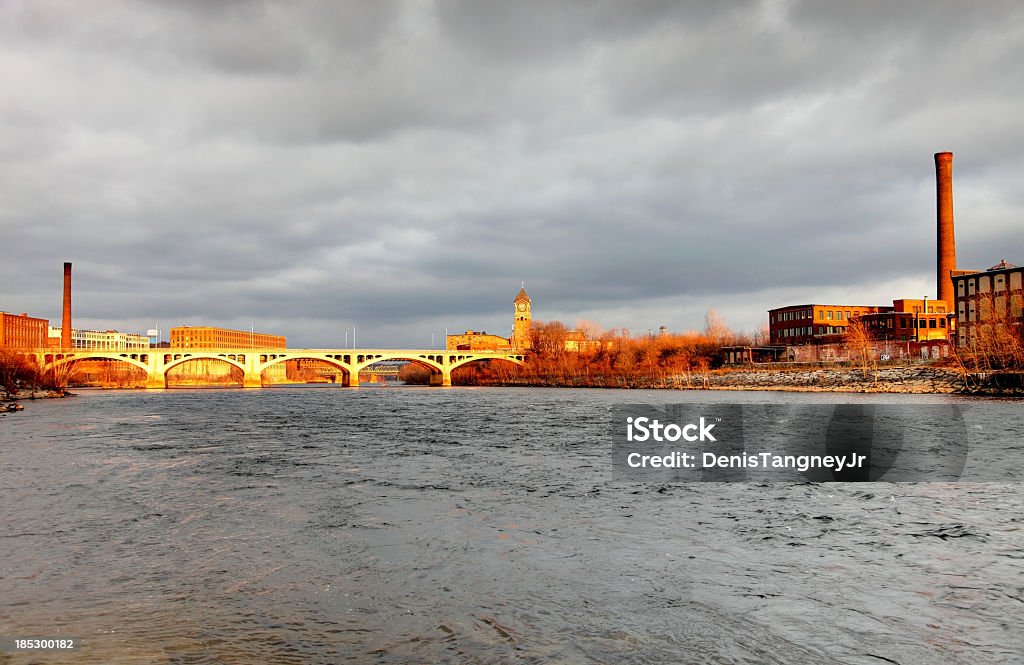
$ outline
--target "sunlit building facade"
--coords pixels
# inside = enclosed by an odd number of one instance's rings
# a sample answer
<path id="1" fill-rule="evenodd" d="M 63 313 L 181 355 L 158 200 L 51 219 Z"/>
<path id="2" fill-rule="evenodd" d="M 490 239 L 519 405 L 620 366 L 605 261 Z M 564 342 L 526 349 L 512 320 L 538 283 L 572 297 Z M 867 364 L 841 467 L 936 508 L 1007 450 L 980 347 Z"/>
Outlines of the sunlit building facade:
<path id="1" fill-rule="evenodd" d="M 197 327 L 187 326 L 181 326 L 170 329 L 170 346 L 174 348 L 189 348 L 208 349 L 231 348 L 235 349 L 256 348 L 286 348 L 286 337 L 251 331 L 244 331 L 202 326 Z"/>
<path id="2" fill-rule="evenodd" d="M 119 332 L 114 330 L 100 331 L 77 329 L 71 329 L 72 348 L 81 349 L 106 350 L 145 349 L 150 347 L 150 340 L 146 335 Z M 61 341 L 62 328 L 50 326 L 48 330 L 49 340 L 49 347 L 61 347 Z"/>
<path id="3" fill-rule="evenodd" d="M 46 347 L 48 343 L 48 336 L 49 320 L 40 318 L 31 317 L 24 313 L 18 315 L 0 311 L 0 349 L 29 349 Z"/>
<path id="4" fill-rule="evenodd" d="M 957 341 L 959 345 L 971 346 L 981 325 L 996 324 L 1005 326 L 1004 334 L 1015 331 L 1019 334 L 1020 326 L 1024 325 L 1024 268 L 1003 260 L 985 271 L 967 272 L 952 275 L 956 303 Z"/>

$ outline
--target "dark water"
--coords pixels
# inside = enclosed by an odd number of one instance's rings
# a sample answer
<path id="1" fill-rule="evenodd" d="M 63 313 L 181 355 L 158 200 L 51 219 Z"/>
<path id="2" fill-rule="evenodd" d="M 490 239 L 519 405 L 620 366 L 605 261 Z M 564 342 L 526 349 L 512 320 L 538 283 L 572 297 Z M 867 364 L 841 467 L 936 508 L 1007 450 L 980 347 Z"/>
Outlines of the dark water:
<path id="1" fill-rule="evenodd" d="M 624 402 L 941 401 L 952 398 L 512 389 L 320 388 L 238 391 L 87 392 L 74 399 L 28 403 L 25 413 L 0 417 L 0 637 L 73 635 L 84 645 L 75 654 L 2 655 L 0 662 L 179 663 L 871 663 L 1022 663 L 1024 657 L 1024 486 L 1017 483 L 709 484 L 650 485 L 612 481 L 606 420 L 610 407 Z M 983 463 L 1019 458 L 1024 421 L 1019 401 L 972 401 L 976 422 L 992 425 Z"/>

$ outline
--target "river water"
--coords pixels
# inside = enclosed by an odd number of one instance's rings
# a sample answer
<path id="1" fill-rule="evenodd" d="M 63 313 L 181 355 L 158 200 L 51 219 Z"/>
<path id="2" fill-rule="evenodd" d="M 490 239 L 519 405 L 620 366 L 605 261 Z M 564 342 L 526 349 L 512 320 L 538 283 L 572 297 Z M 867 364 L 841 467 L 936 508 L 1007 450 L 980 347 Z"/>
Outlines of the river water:
<path id="1" fill-rule="evenodd" d="M 1024 421 L 1020 402 L 927 396 L 534 389 L 318 388 L 250 390 L 84 391 L 74 399 L 28 402 L 25 412 L 0 417 L 0 637 L 75 637 L 81 646 L 72 653 L 0 654 L 0 662 L 139 663 L 887 663 L 1022 663 L 1024 653 L 1024 485 L 1017 483 L 641 483 L 612 479 L 607 413 L 622 403 L 904 402 L 969 404 L 978 423 L 991 424 L 986 463 L 1020 463 Z"/>

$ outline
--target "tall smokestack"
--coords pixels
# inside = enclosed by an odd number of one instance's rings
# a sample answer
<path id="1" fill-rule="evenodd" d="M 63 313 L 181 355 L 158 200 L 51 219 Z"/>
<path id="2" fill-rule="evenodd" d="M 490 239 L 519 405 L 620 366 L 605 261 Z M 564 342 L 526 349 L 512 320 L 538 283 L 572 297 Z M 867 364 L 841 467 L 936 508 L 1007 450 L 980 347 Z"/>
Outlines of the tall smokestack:
<path id="1" fill-rule="evenodd" d="M 936 171 L 937 203 L 937 299 L 947 302 L 947 311 L 954 312 L 955 300 L 951 271 L 956 270 L 956 262 L 952 190 L 952 164 L 953 154 L 949 152 L 941 152 L 934 155 Z"/>
<path id="2" fill-rule="evenodd" d="M 71 275 L 72 263 L 65 261 L 64 266 L 63 301 L 62 322 L 61 347 L 66 349 L 72 347 L 71 308 Z"/>

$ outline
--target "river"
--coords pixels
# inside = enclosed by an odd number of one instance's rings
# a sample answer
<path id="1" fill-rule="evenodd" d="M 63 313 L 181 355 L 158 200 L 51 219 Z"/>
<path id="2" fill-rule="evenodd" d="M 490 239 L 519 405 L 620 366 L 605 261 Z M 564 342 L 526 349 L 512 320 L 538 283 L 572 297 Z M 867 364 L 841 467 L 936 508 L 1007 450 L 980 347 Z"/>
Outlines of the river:
<path id="1" fill-rule="evenodd" d="M 251 390 L 85 391 L 73 399 L 27 402 L 25 412 L 0 417 L 0 637 L 74 637 L 75 652 L 0 653 L 0 662 L 139 663 L 748 663 L 845 664 L 1024 663 L 1024 487 L 1018 482 L 834 483 L 646 483 L 612 478 L 607 414 L 619 404 L 844 402 L 968 405 L 975 430 L 988 425 L 985 463 L 1021 466 L 1024 416 L 1020 402 L 933 396 L 487 388 L 295 388 Z"/>

